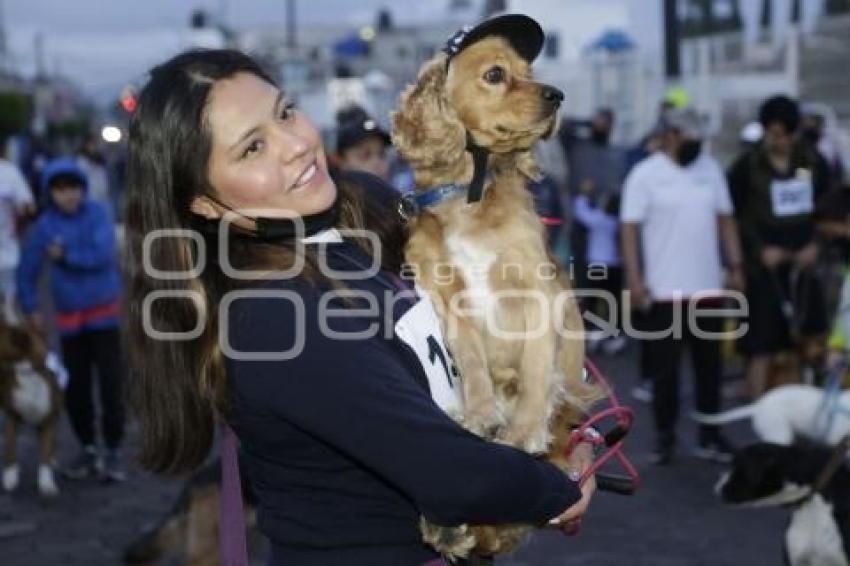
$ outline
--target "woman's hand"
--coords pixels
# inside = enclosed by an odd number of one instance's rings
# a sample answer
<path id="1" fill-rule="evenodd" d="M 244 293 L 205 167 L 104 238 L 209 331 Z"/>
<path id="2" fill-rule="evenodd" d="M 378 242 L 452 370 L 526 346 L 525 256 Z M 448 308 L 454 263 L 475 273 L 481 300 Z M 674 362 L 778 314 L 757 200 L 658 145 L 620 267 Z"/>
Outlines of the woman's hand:
<path id="1" fill-rule="evenodd" d="M 566 535 L 576 535 L 580 529 L 582 518 L 586 512 L 596 487 L 595 477 L 591 476 L 584 483 L 581 488 L 582 496 L 580 500 L 569 508 L 562 514 L 548 523 L 558 528 Z M 584 474 L 593 464 L 593 446 L 588 443 L 579 443 L 573 450 L 568 460 L 570 475 L 575 475 L 576 480 Z"/>

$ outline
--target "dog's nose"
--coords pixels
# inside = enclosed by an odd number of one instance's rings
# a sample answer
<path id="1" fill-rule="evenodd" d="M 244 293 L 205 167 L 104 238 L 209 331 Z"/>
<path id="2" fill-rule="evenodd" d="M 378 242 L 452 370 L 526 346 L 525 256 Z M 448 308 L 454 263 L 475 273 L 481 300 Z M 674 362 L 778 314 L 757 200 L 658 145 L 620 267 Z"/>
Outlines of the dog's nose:
<path id="1" fill-rule="evenodd" d="M 545 101 L 552 103 L 559 104 L 563 101 L 565 97 L 564 93 L 560 90 L 554 87 L 550 86 L 544 86 L 542 89 L 542 96 Z"/>

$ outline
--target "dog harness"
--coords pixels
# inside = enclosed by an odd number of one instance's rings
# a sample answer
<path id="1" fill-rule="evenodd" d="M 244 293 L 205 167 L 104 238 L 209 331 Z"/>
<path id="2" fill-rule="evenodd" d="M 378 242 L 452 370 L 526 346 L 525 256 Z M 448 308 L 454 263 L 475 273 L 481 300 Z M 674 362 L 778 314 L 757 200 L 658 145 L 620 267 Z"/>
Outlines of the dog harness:
<path id="1" fill-rule="evenodd" d="M 43 377 L 34 369 L 29 361 L 15 363 L 14 372 L 16 382 L 12 394 L 12 405 L 19 417 L 31 425 L 39 425 L 49 413 L 51 408 L 51 398 L 49 386 Z"/>

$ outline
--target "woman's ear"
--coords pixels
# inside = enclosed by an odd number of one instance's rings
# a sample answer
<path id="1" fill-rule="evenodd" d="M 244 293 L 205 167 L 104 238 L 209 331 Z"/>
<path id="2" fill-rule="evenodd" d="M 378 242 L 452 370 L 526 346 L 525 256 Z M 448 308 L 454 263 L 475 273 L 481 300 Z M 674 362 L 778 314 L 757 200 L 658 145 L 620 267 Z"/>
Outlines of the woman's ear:
<path id="1" fill-rule="evenodd" d="M 442 168 L 456 165 L 458 161 L 463 159 L 466 145 L 466 131 L 456 112 L 448 102 L 445 92 L 446 68 L 446 54 L 440 53 L 423 66 L 415 84 L 409 85 L 401 95 L 398 110 L 392 113 L 392 140 L 399 153 L 417 169 Z"/>
<path id="2" fill-rule="evenodd" d="M 200 196 L 193 199 L 190 205 L 191 212 L 206 219 L 213 220 L 221 218 L 221 215 L 217 207 L 205 196 Z"/>

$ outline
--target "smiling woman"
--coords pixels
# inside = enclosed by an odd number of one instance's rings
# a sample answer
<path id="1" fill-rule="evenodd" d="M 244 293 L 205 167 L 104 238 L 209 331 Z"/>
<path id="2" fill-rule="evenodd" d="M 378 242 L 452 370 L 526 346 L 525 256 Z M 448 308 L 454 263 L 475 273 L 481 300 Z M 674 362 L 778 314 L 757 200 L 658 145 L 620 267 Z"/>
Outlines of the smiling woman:
<path id="1" fill-rule="evenodd" d="M 231 426 L 241 442 L 244 469 L 258 499 L 260 530 L 272 540 L 271 563 L 298 566 L 386 566 L 426 564 L 440 556 L 424 544 L 418 527 L 421 514 L 438 524 L 544 522 L 561 514 L 581 497 L 577 486 L 557 468 L 510 447 L 485 441 L 457 425 L 446 413 L 462 406 L 459 388 L 432 304 L 398 278 L 406 233 L 398 215 L 399 194 L 365 173 L 346 177 L 330 172 L 319 136 L 308 118 L 294 108 L 264 71 L 241 52 L 189 51 L 153 69 L 130 126 L 129 199 L 127 214 L 128 337 L 132 360 L 132 399 L 141 428 L 142 462 L 153 471 L 178 474 L 195 468 L 208 456 L 217 420 Z M 378 238 L 353 237 L 369 229 Z M 225 243 L 227 263 L 215 251 Z M 300 345 L 297 356 L 279 356 Z M 378 323 L 380 332 L 362 332 Z"/>
<path id="2" fill-rule="evenodd" d="M 222 203 L 228 203 L 227 208 L 252 209 L 265 216 L 303 216 L 317 213 L 329 208 L 336 198 L 336 187 L 328 172 L 326 157 L 317 130 L 274 85 L 252 74 L 242 72 L 216 84 L 211 90 L 207 110 L 208 122 L 213 141 L 209 165 L 209 181 L 216 189 L 218 201 L 202 196 L 192 201 L 192 211 L 209 219 L 222 217 Z"/>

